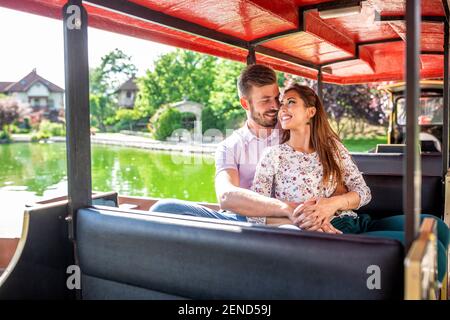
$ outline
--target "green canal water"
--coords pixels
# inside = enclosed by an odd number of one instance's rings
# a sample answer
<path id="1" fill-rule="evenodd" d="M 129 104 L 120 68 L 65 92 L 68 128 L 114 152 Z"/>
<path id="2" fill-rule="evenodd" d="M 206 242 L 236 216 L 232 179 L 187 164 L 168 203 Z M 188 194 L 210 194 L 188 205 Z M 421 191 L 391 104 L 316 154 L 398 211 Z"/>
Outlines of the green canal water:
<path id="1" fill-rule="evenodd" d="M 92 176 L 93 190 L 104 191 L 116 191 L 120 194 L 136 196 L 161 197 L 170 197 L 195 201 L 216 202 L 213 184 L 214 174 L 213 156 L 186 156 L 136 149 L 98 145 L 92 145 Z M 47 196 L 67 193 L 66 162 L 66 149 L 64 143 L 41 144 L 15 143 L 7 145 L 0 145 L 0 193 L 4 191 L 21 193 L 25 192 L 33 194 L 37 199 Z"/>

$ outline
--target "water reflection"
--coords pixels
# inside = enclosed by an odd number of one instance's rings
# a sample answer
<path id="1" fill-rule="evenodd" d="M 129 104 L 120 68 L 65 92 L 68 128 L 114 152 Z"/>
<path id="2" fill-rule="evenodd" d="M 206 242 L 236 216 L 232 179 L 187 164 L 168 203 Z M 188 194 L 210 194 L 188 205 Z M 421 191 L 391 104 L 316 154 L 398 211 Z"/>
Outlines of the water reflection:
<path id="1" fill-rule="evenodd" d="M 113 190 L 126 195 L 158 197 L 172 197 L 196 201 L 204 201 L 215 202 L 213 182 L 214 167 L 209 156 L 207 161 L 199 161 L 200 158 L 188 157 L 144 150 L 106 146 L 93 145 L 92 152 L 92 177 L 94 190 L 107 191 Z M 9 145 L 0 145 L 0 191 L 26 191 L 33 192 L 39 197 L 49 194 L 57 193 L 62 194 L 66 192 L 66 164 L 65 145 L 60 143 L 48 144 L 34 144 L 18 143 Z"/>
<path id="2" fill-rule="evenodd" d="M 214 174 L 214 167 L 211 155 L 204 161 L 196 156 L 189 157 L 145 150 L 107 146 L 93 145 L 92 150 L 92 172 L 93 190 L 104 191 L 116 191 L 120 194 L 126 195 L 156 197 L 166 198 L 170 197 L 195 201 L 216 202 L 213 182 Z M 21 226 L 17 219 L 17 215 L 21 215 L 24 205 L 45 198 L 56 197 L 67 193 L 66 166 L 66 154 L 65 143 L 43 144 L 16 143 L 8 145 L 0 145 L 0 202 L 5 205 L 4 210 L 0 216 L 0 236 L 5 234 L 6 213 L 16 212 L 14 226 Z"/>

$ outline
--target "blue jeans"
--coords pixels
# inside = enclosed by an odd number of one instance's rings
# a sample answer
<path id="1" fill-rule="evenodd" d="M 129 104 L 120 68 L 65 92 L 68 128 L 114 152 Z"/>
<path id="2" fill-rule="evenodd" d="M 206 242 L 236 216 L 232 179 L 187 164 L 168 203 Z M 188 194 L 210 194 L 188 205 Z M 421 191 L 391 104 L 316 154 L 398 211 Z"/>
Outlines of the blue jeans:
<path id="1" fill-rule="evenodd" d="M 191 216 L 212 218 L 224 220 L 235 221 L 247 222 L 247 217 L 228 211 L 222 210 L 218 211 L 199 205 L 194 202 L 187 201 L 175 199 L 163 199 L 156 202 L 149 210 L 151 212 L 169 213 L 176 214 L 187 215 Z"/>

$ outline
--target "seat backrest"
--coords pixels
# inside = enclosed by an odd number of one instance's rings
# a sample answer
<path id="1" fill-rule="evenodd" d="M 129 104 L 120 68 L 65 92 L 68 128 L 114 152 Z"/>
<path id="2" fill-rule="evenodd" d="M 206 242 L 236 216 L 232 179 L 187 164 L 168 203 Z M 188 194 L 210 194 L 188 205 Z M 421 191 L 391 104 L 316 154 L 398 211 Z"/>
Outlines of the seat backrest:
<path id="1" fill-rule="evenodd" d="M 68 274 L 66 272 L 68 267 L 75 264 L 74 257 L 73 243 L 69 241 L 67 223 L 64 219 L 67 215 L 67 201 L 61 201 L 57 203 L 51 203 L 27 209 L 24 215 L 24 222 L 23 233 L 13 258 L 8 267 L 11 269 L 4 281 L 0 281 L 0 300 L 7 299 L 19 300 L 27 299 L 75 299 L 75 292 L 68 289 L 66 283 Z"/>
<path id="2" fill-rule="evenodd" d="M 441 151 L 437 148 L 439 148 L 439 146 L 436 141 L 430 140 L 422 140 L 420 141 L 421 145 L 421 151 L 425 153 L 438 153 Z"/>
<path id="3" fill-rule="evenodd" d="M 268 227 L 256 227 L 246 223 L 228 222 L 205 218 L 198 218 L 159 213 L 134 213 L 103 207 L 79 210 L 77 219 L 78 253 L 82 274 L 82 294 L 84 299 L 176 299 L 180 298 L 197 299 L 391 299 L 402 298 L 403 286 L 403 246 L 399 241 L 351 235 L 333 235 Z M 372 290 L 367 287 L 368 271 L 374 265 L 381 270 L 381 288 Z"/>
<path id="4" fill-rule="evenodd" d="M 372 199 L 370 203 L 359 210 L 359 212 L 370 214 L 374 218 L 380 218 L 388 216 L 403 214 L 403 173 L 404 167 L 403 158 L 403 154 L 354 153 L 352 157 L 359 169 L 363 174 L 364 178 L 372 193 Z M 442 161 L 442 157 L 438 154 L 421 154 L 422 176 L 422 186 L 421 190 L 422 198 L 422 213 L 431 214 L 442 218 L 443 212 L 443 187 L 441 175 Z"/>
<path id="5" fill-rule="evenodd" d="M 403 153 L 405 148 L 405 144 L 377 144 L 375 152 L 378 153 Z"/>

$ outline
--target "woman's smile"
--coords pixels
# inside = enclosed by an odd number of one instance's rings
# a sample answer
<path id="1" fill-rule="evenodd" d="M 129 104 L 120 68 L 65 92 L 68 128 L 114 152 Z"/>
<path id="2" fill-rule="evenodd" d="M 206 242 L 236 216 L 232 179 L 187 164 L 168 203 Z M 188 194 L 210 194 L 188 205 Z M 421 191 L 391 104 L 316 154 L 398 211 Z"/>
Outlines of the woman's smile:
<path id="1" fill-rule="evenodd" d="M 292 119 L 292 115 L 289 114 L 284 112 L 284 113 L 281 114 L 279 118 L 281 122 L 282 125 L 287 123 L 288 122 Z"/>

